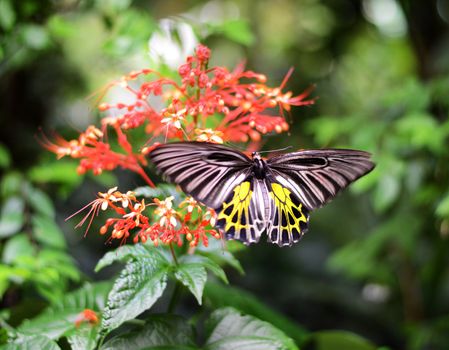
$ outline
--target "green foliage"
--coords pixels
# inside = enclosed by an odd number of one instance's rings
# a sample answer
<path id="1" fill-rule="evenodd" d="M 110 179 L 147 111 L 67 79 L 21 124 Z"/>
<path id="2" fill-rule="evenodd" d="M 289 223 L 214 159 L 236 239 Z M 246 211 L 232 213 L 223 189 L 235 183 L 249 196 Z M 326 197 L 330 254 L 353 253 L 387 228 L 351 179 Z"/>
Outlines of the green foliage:
<path id="1" fill-rule="evenodd" d="M 220 350 L 236 348 L 241 349 L 257 349 L 257 348 L 270 350 L 280 349 L 291 350 L 298 349 L 293 340 L 267 322 L 261 321 L 251 316 L 245 316 L 233 308 L 217 309 L 211 316 L 207 326 L 210 334 L 206 341 L 205 348 L 212 350 Z"/>
<path id="2" fill-rule="evenodd" d="M 340 331 L 323 331 L 314 333 L 311 337 L 312 342 L 315 344 L 315 349 L 318 350 L 349 349 L 354 350 L 376 350 L 376 346 L 375 346 L 368 341 L 363 338 L 348 332 Z"/>
<path id="3" fill-rule="evenodd" d="M 191 293 L 195 296 L 199 305 L 203 304 L 202 303 L 202 298 L 204 287 L 206 283 L 207 279 L 207 273 L 205 267 L 200 264 L 196 264 L 182 263 L 179 267 L 175 273 L 175 277 L 186 287 L 188 288 Z"/>
<path id="4" fill-rule="evenodd" d="M 114 337 L 105 343 L 100 350 L 139 349 L 155 349 L 159 348 L 170 349 L 178 349 L 182 350 L 189 349 L 196 349 L 195 340 L 193 329 L 186 319 L 175 315 L 166 314 L 162 315 L 151 315 L 139 329 Z"/>
<path id="5" fill-rule="evenodd" d="M 28 171 L 28 175 L 31 180 L 38 183 L 55 183 L 63 185 L 68 185 L 72 188 L 81 183 L 82 179 L 76 172 L 77 165 L 75 163 L 64 160 L 59 161 L 54 161 L 44 166 L 40 165 L 36 166 L 32 168 Z"/>
<path id="6" fill-rule="evenodd" d="M 1 1 L 0 2 L 0 27 L 6 31 L 7 31 L 11 30 L 13 26 L 16 19 L 15 13 L 11 3 L 9 0 L 3 0 Z"/>
<path id="7" fill-rule="evenodd" d="M 167 285 L 167 276 L 172 276 L 189 289 L 201 305 L 203 291 L 207 278 L 206 268 L 227 283 L 226 277 L 221 267 L 208 257 L 187 255 L 181 257 L 178 262 L 172 261 L 168 256 L 157 249 L 146 245 L 138 244 L 137 245 L 120 247 L 116 252 L 108 252 L 99 262 L 95 270 L 98 271 L 116 261 L 127 262 L 120 276 L 115 282 L 104 313 L 102 328 L 109 331 L 119 326 L 124 322 L 135 317 L 153 305 L 161 296 Z"/>
<path id="8" fill-rule="evenodd" d="M 136 330 L 114 337 L 102 346 L 101 350 L 122 349 L 173 349 L 188 350 L 203 349 L 212 350 L 238 348 L 243 349 L 298 349 L 290 338 L 274 327 L 267 323 L 250 316 L 245 316 L 233 308 L 224 308 L 214 311 L 207 321 L 206 330 L 206 342 L 201 346 L 196 344 L 192 326 L 184 319 L 178 316 L 170 315 L 154 315 L 149 317 L 143 325 Z"/>
<path id="9" fill-rule="evenodd" d="M 196 254 L 206 257 L 220 265 L 228 265 L 232 267 L 241 274 L 244 274 L 244 271 L 238 259 L 232 254 L 241 250 L 243 245 L 238 242 L 228 242 L 227 249 L 228 250 L 224 250 L 222 242 L 215 240 L 209 242 L 208 247 L 201 246 L 197 247 Z"/>
<path id="10" fill-rule="evenodd" d="M 214 23 L 210 23 L 208 27 L 210 34 L 217 34 L 222 35 L 230 40 L 243 45 L 248 46 L 254 43 L 255 39 L 254 35 L 250 29 L 248 21 L 243 20 L 240 19 L 236 20 L 231 20 L 218 24 Z"/>
<path id="11" fill-rule="evenodd" d="M 72 257 L 66 252 L 66 243 L 62 232 L 55 220 L 55 210 L 52 202 L 46 193 L 34 185 L 23 175 L 13 170 L 8 170 L 0 183 L 2 202 L 0 216 L 0 245 L 1 253 L 0 278 L 0 295 L 3 296 L 7 290 L 16 286 L 23 286 L 32 285 L 39 294 L 48 300 L 56 300 L 62 296 L 70 281 L 78 281 L 81 277 Z"/>
<path id="12" fill-rule="evenodd" d="M 354 237 L 335 251 L 326 264 L 330 270 L 337 271 L 362 283 L 380 283 L 391 296 L 388 304 L 392 305 L 397 299 L 406 317 L 413 320 L 422 318 L 425 313 L 430 319 L 439 315 L 433 308 L 437 298 L 446 290 L 447 279 L 441 275 L 447 265 L 448 248 L 447 239 L 449 210 L 448 189 L 449 174 L 447 170 L 449 129 L 447 100 L 449 95 L 442 87 L 447 78 L 437 76 L 424 82 L 416 76 L 412 53 L 399 40 L 391 40 L 388 45 L 380 46 L 376 39 L 360 34 L 352 52 L 345 59 L 348 64 L 341 64 L 332 84 L 345 94 L 338 107 L 340 114 L 315 118 L 308 123 L 308 130 L 319 144 L 348 145 L 372 151 L 378 165 L 372 174 L 353 186 L 359 194 L 370 190 L 368 198 L 375 213 L 366 215 L 364 227 L 371 227 L 368 231 Z M 432 342 L 431 337 L 425 339 L 418 334 L 438 333 L 434 324 L 428 328 L 423 325 L 414 328 L 421 342 L 409 345 L 409 349 L 419 349 Z M 336 339 L 329 339 L 330 344 L 336 345 Z M 392 52 L 388 59 L 384 55 L 388 52 Z M 404 61 L 411 62 L 410 66 L 404 65 Z M 346 76 L 352 76 L 348 82 Z M 378 70 L 380 64 L 384 69 Z M 443 336 L 447 344 L 448 338 Z"/>
<path id="13" fill-rule="evenodd" d="M 147 186 L 139 187 L 134 190 L 137 196 L 142 196 L 148 198 L 164 198 L 172 196 L 175 198 L 175 202 L 180 202 L 184 199 L 184 195 L 178 191 L 177 191 L 175 186 L 171 184 L 161 184 L 154 188 Z"/>
<path id="14" fill-rule="evenodd" d="M 93 284 L 88 283 L 77 290 L 67 294 L 54 302 L 37 317 L 30 320 L 26 320 L 18 327 L 17 331 L 22 334 L 29 335 L 38 334 L 43 335 L 51 339 L 58 339 L 65 335 L 72 336 L 77 333 L 77 329 L 75 322 L 83 310 L 88 309 L 92 310 L 98 313 L 105 309 L 108 295 L 111 289 L 111 282 L 101 282 Z M 90 327 L 90 329 L 95 329 L 98 334 L 99 326 L 95 327 Z"/>
<path id="15" fill-rule="evenodd" d="M 2 350 L 30 350 L 38 348 L 38 349 L 53 350 L 58 350 L 62 349 L 57 345 L 57 343 L 46 337 L 41 335 L 32 335 L 28 336 L 20 336 L 11 343 L 7 345 L 2 347 Z"/>
<path id="16" fill-rule="evenodd" d="M 150 308 L 162 294 L 166 287 L 168 270 L 169 265 L 165 262 L 153 256 L 136 260 L 129 261 L 114 284 L 109 296 L 107 305 L 104 311 L 104 315 L 102 319 L 102 329 L 108 331 L 115 329 L 124 322 L 134 318 L 144 311 Z"/>
<path id="17" fill-rule="evenodd" d="M 285 333 L 290 337 L 295 340 L 297 344 L 301 344 L 309 338 L 309 332 L 293 321 L 282 315 L 282 314 L 271 309 L 258 300 L 256 296 L 236 287 L 226 286 L 213 282 L 209 282 L 206 286 L 204 293 L 207 303 L 213 308 L 231 307 L 270 323 Z"/>
<path id="18" fill-rule="evenodd" d="M 127 11 L 120 13 L 118 12 L 114 14 L 113 30 L 115 31 L 115 35 L 110 38 L 105 44 L 104 48 L 106 53 L 110 54 L 111 56 L 120 57 L 131 54 L 135 52 L 139 52 L 146 46 L 148 39 L 156 28 L 153 18 L 148 13 L 132 9 L 128 9 Z"/>
<path id="19" fill-rule="evenodd" d="M 8 168 L 10 164 L 10 156 L 8 150 L 4 146 L 0 144 L 0 168 L 5 169 L 3 168 Z"/>
<path id="20" fill-rule="evenodd" d="M 187 321 L 178 316 L 167 314 L 148 317 L 145 322 L 135 319 L 152 306 L 163 294 L 169 279 L 179 281 L 192 293 L 200 305 L 207 277 L 206 268 L 222 280 L 227 281 L 226 276 L 220 266 L 205 256 L 184 255 L 176 262 L 163 252 L 151 246 L 139 244 L 132 246 L 124 246 L 106 254 L 96 267 L 99 270 L 115 262 L 125 263 L 124 267 L 113 283 L 106 282 L 94 284 L 87 284 L 79 289 L 56 300 L 36 318 L 24 321 L 11 336 L 13 340 L 7 346 L 22 346 L 28 342 L 39 344 L 53 344 L 52 340 L 57 340 L 66 337 L 73 349 L 94 349 L 102 342 L 101 349 L 123 349 L 131 347 L 138 349 L 154 349 L 162 347 L 169 349 L 200 349 L 195 343 L 192 328 Z M 207 322 L 207 337 L 202 349 L 226 349 L 230 347 L 251 348 L 258 346 L 268 349 L 297 349 L 292 339 L 266 321 L 262 321 L 252 316 L 245 316 L 235 309 L 229 307 L 215 310 Z M 101 324 L 76 324 L 85 309 L 93 310 L 101 320 Z M 260 306 L 267 318 L 275 314 Z M 134 329 L 124 333 L 123 324 Z M 34 334 L 39 334 L 39 339 L 32 338 Z"/>

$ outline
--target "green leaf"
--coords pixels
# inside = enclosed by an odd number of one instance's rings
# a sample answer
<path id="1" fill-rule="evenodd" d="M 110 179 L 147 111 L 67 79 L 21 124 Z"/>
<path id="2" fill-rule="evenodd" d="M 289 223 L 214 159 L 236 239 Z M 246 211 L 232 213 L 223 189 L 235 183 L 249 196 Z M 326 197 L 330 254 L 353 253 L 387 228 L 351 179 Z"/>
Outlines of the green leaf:
<path id="1" fill-rule="evenodd" d="M 73 161 L 65 160 L 61 160 L 57 161 L 54 161 L 42 164 L 38 166 L 31 168 L 27 175 L 30 180 L 34 182 L 41 183 L 46 183 L 53 182 L 65 184 L 72 186 L 74 186 L 81 183 L 83 177 L 77 173 L 77 163 Z"/>
<path id="2" fill-rule="evenodd" d="M 131 259 L 149 258 L 153 257 L 159 259 L 163 262 L 169 263 L 169 258 L 164 255 L 161 251 L 147 244 L 136 244 L 132 245 L 125 245 L 120 247 L 113 251 L 108 252 L 100 259 L 95 268 L 95 272 L 99 271 L 105 267 L 110 265 L 117 261 L 121 262 L 125 262 Z"/>
<path id="3" fill-rule="evenodd" d="M 115 21 L 114 36 L 112 37 L 105 43 L 104 48 L 108 54 L 121 57 L 126 54 L 130 54 L 137 51 L 141 51 L 143 46 L 147 43 L 148 39 L 157 26 L 149 13 L 130 8 L 126 11 L 122 11 L 119 16 L 114 16 Z"/>
<path id="4" fill-rule="evenodd" d="M 170 184 L 160 184 L 154 188 L 147 186 L 139 187 L 133 190 L 137 197 L 156 198 L 162 199 L 168 197 L 173 196 L 176 203 L 182 201 L 185 196 L 184 194 L 177 190 L 175 185 Z"/>
<path id="5" fill-rule="evenodd" d="M 111 282 L 107 281 L 102 282 L 92 283 L 87 283 L 82 287 L 75 291 L 68 294 L 60 301 L 54 304 L 50 309 L 53 310 L 66 310 L 70 309 L 74 310 L 85 309 L 91 309 L 99 312 L 105 308 L 107 301 L 107 297 L 112 287 Z"/>
<path id="6" fill-rule="evenodd" d="M 32 218 L 33 232 L 38 242 L 42 243 L 42 244 L 61 249 L 65 249 L 66 245 L 65 239 L 61 230 L 57 224 L 52 219 L 45 216 L 39 215 L 34 215 Z"/>
<path id="7" fill-rule="evenodd" d="M 224 265 L 229 265 L 235 269 L 241 274 L 244 274 L 244 271 L 240 263 L 229 250 L 223 248 L 221 241 L 217 240 L 211 240 L 208 247 L 200 246 L 197 247 L 196 253 L 203 256 L 207 257 L 221 266 Z M 233 242 L 230 241 L 226 243 Z"/>
<path id="8" fill-rule="evenodd" d="M 13 272 L 11 267 L 1 264 L 0 265 L 0 298 L 2 297 L 4 293 L 8 288 L 10 284 L 10 277 L 12 276 Z"/>
<path id="9" fill-rule="evenodd" d="M 83 310 L 88 309 L 94 310 L 95 312 L 99 313 L 105 308 L 107 297 L 112 285 L 108 282 L 102 282 L 93 284 L 87 284 L 75 291 L 66 295 L 48 308 L 36 318 L 30 320 L 26 320 L 19 326 L 18 331 L 25 334 L 39 334 L 44 335 L 52 339 L 58 339 L 64 334 L 75 329 L 75 322 Z"/>
<path id="10" fill-rule="evenodd" d="M 103 13 L 107 13 L 109 15 L 119 15 L 123 13 L 124 12 L 130 11 L 129 7 L 131 2 L 131 0 L 111 0 L 107 1 L 101 1 L 97 4 L 96 5 Z"/>
<path id="11" fill-rule="evenodd" d="M 436 214 L 441 217 L 449 217 L 449 193 L 446 193 L 446 194 L 442 200 L 438 203 L 436 210 Z"/>
<path id="12" fill-rule="evenodd" d="M 343 331 L 320 331 L 312 334 L 312 338 L 311 338 L 315 345 L 314 349 L 319 350 L 351 349 L 352 350 L 375 350 L 378 348 L 376 346 L 367 340 L 355 334 L 349 332 Z"/>
<path id="13" fill-rule="evenodd" d="M 319 145 L 320 144 L 329 144 L 333 142 L 337 139 L 340 134 L 347 131 L 349 127 L 350 118 L 334 117 L 336 116 L 323 116 L 316 118 L 314 118 L 306 123 L 306 130 L 311 133 L 313 133 Z"/>
<path id="14" fill-rule="evenodd" d="M 395 176 L 391 174 L 386 174 L 380 178 L 374 194 L 374 203 L 376 210 L 380 211 L 380 212 L 384 211 L 390 207 L 398 197 L 400 193 L 401 188 L 400 179 Z"/>
<path id="15" fill-rule="evenodd" d="M 246 20 L 239 19 L 235 20 L 227 21 L 213 29 L 216 33 L 220 33 L 231 40 L 242 45 L 249 46 L 253 44 L 255 40 L 255 38 L 250 28 L 249 24 Z"/>
<path id="16" fill-rule="evenodd" d="M 401 190 L 401 179 L 407 170 L 406 165 L 401 159 L 391 155 L 384 155 L 378 159 L 378 165 L 374 172 L 378 178 L 376 179 L 377 185 L 374 194 L 374 206 L 379 211 L 386 211 L 397 199 Z"/>
<path id="17" fill-rule="evenodd" d="M 44 192 L 36 188 L 30 188 L 27 194 L 26 192 L 28 201 L 33 209 L 37 212 L 43 215 L 51 218 L 55 218 L 55 212 L 53 204 L 49 196 Z"/>
<path id="18" fill-rule="evenodd" d="M 0 348 L 3 345 L 7 343 L 8 339 L 8 331 L 4 328 L 0 328 Z M 4 318 L 2 317 L 0 317 L 0 318 Z"/>
<path id="19" fill-rule="evenodd" d="M 25 204 L 22 198 L 18 197 L 9 197 L 3 205 L 0 216 L 0 238 L 8 237 L 18 232 L 22 228 L 24 221 L 24 217 L 23 213 Z"/>
<path id="20" fill-rule="evenodd" d="M 13 8 L 10 0 L 0 0 L 0 27 L 7 31 L 13 28 L 14 24 L 16 20 L 16 15 Z"/>
<path id="21" fill-rule="evenodd" d="M 191 255 L 185 255 L 180 258 L 180 263 L 185 264 L 198 264 L 205 267 L 206 268 L 219 278 L 225 283 L 228 283 L 228 280 L 224 271 L 219 265 L 212 260 L 205 256 Z"/>
<path id="22" fill-rule="evenodd" d="M 445 149 L 445 137 L 446 137 L 444 129 L 440 126 L 435 118 L 430 114 L 422 112 L 414 112 L 406 115 L 397 121 L 396 127 L 400 135 L 404 137 L 407 143 L 411 147 L 415 146 L 417 148 L 426 148 L 435 152 L 439 152 Z"/>
<path id="23" fill-rule="evenodd" d="M 99 338 L 99 334 L 98 327 L 93 327 L 89 324 L 82 324 L 74 330 L 71 334 L 66 337 L 71 347 L 71 350 L 92 350 L 96 349 Z"/>
<path id="24" fill-rule="evenodd" d="M 378 258 L 387 249 L 391 246 L 399 247 L 406 254 L 413 254 L 416 248 L 416 240 L 418 235 L 425 226 L 425 219 L 418 215 L 414 215 L 407 203 L 403 205 L 405 206 L 396 208 L 395 214 L 383 220 L 382 225 L 379 225 L 362 239 L 352 241 L 333 253 L 327 263 L 330 269 L 342 271 L 353 278 L 365 280 L 375 280 L 379 283 L 390 283 L 394 278 L 394 273 L 391 269 L 391 260 Z M 400 236 L 396 232 L 401 232 Z M 406 231 L 403 227 L 407 227 Z"/>
<path id="25" fill-rule="evenodd" d="M 211 350 L 242 349 L 265 349 L 267 350 L 298 349 L 292 339 L 288 337 L 281 331 L 269 323 L 260 320 L 254 317 L 242 315 L 239 311 L 232 308 L 223 308 L 213 312 L 208 322 L 208 337 L 204 349 Z"/>
<path id="26" fill-rule="evenodd" d="M 6 242 L 4 247 L 2 257 L 2 261 L 7 264 L 12 264 L 18 257 L 25 256 L 30 256 L 34 255 L 34 249 L 28 238 L 26 234 L 22 233 L 16 235 L 10 239 Z"/>
<path id="27" fill-rule="evenodd" d="M 20 190 L 23 185 L 24 181 L 23 175 L 19 173 L 14 171 L 15 172 L 10 172 L 5 175 L 1 180 L 1 195 L 5 197 L 8 197 L 20 193 Z"/>
<path id="28" fill-rule="evenodd" d="M 0 145 L 0 168 L 2 168 L 4 169 L 9 167 L 11 162 L 10 155 L 6 147 L 1 144 Z M 1 9 L 2 0 L 0 0 L 0 14 L 2 10 Z M 1 13 L 0 16 L 1 18 Z M 0 21 L 1 23 L 1 19 Z"/>
<path id="29" fill-rule="evenodd" d="M 109 172 L 102 172 L 102 173 L 98 175 L 94 175 L 93 173 L 89 172 L 86 176 L 102 186 L 106 188 L 110 188 L 115 187 L 118 182 L 117 178 L 113 173 Z"/>
<path id="30" fill-rule="evenodd" d="M 47 20 L 46 26 L 51 36 L 55 37 L 59 39 L 67 39 L 76 33 L 76 26 L 73 22 L 65 20 L 63 14 L 54 14 Z"/>
<path id="31" fill-rule="evenodd" d="M 420 81 L 414 77 L 410 77 L 394 88 L 390 88 L 383 98 L 384 104 L 388 107 L 395 107 L 400 106 L 407 111 L 415 112 L 419 112 L 427 109 L 430 102 L 430 89 Z"/>
<path id="32" fill-rule="evenodd" d="M 60 350 L 61 348 L 55 342 L 48 338 L 42 335 L 37 335 L 23 336 L 21 335 L 11 343 L 7 344 L 6 346 L 2 347 L 2 350 L 33 350 L 37 349 L 46 350 Z"/>
<path id="33" fill-rule="evenodd" d="M 294 339 L 298 344 L 302 343 L 308 336 L 308 332 L 299 325 L 294 322 L 283 315 L 271 309 L 259 301 L 255 296 L 244 290 L 235 287 L 227 286 L 218 283 L 208 282 L 206 285 L 204 292 L 204 301 L 215 308 L 230 306 L 261 319 L 269 322 L 284 332 L 290 337 Z"/>
<path id="34" fill-rule="evenodd" d="M 189 264 L 184 263 L 179 265 L 175 272 L 175 277 L 185 286 L 190 290 L 197 300 L 199 305 L 203 304 L 202 303 L 202 296 L 205 284 L 207 280 L 207 273 L 205 267 L 200 264 Z"/>
<path id="35" fill-rule="evenodd" d="M 53 268 L 57 271 L 59 276 L 64 276 L 76 281 L 78 281 L 80 277 L 79 272 L 72 257 L 64 251 L 52 249 L 42 249 L 39 253 L 37 257 L 41 266 Z M 57 265 L 57 268 L 54 266 Z"/>
<path id="36" fill-rule="evenodd" d="M 167 350 L 172 349 L 199 349 L 195 346 L 194 339 L 194 334 L 192 328 L 186 320 L 180 316 L 165 314 L 163 315 L 153 315 L 148 318 L 142 329 L 124 334 L 113 338 L 101 347 L 102 350 L 154 349 L 160 347 Z"/>
<path id="37" fill-rule="evenodd" d="M 133 260 L 128 262 L 115 283 L 108 297 L 108 302 L 103 314 L 102 325 L 102 330 L 112 330 L 116 328 L 126 321 L 134 318 L 149 308 L 159 299 L 166 287 L 168 271 L 170 265 L 154 255 L 149 257 Z"/>

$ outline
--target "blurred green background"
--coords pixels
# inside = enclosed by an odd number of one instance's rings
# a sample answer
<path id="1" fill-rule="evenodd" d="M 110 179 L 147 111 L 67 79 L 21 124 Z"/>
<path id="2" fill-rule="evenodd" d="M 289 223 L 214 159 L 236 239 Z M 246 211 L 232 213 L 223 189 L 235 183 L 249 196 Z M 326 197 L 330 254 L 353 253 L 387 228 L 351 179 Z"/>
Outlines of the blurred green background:
<path id="1" fill-rule="evenodd" d="M 73 231 L 77 220 L 64 222 L 65 218 L 93 199 L 95 193 L 118 184 L 123 192 L 142 184 L 141 180 L 126 172 L 80 177 L 76 173 L 76 162 L 64 159 L 58 162 L 35 141 L 41 127 L 48 136 L 53 130 L 69 139 L 100 119 L 95 110 L 96 99 L 88 97 L 107 83 L 134 69 L 154 67 L 166 72 L 172 72 L 199 41 L 212 48 L 212 64 L 232 67 L 245 60 L 249 69 L 267 74 L 271 86 L 279 85 L 289 68 L 296 68 L 286 87 L 297 93 L 315 83 L 313 95 L 319 98 L 314 106 L 293 109 L 291 113 L 292 126 L 288 135 L 266 137 L 265 149 L 291 145 L 297 148 L 349 147 L 373 152 L 377 168 L 328 205 L 313 214 L 309 231 L 301 242 L 293 247 L 281 249 L 264 242 L 241 251 L 238 256 L 246 272 L 243 276 L 230 272 L 231 283 L 257 296 L 258 300 L 289 317 L 310 331 L 348 330 L 390 349 L 449 349 L 449 0 L 353 0 L 171 1 L 93 0 L 87 1 L 0 0 L 0 165 L 2 169 L 0 228 L 0 290 L 4 295 L 0 306 L 25 310 L 38 309 L 40 299 L 55 299 L 80 280 L 102 278 L 92 272 L 100 255 L 111 248 L 93 228 L 85 239 L 82 230 Z M 184 313 L 192 313 L 193 303 L 185 303 Z"/>

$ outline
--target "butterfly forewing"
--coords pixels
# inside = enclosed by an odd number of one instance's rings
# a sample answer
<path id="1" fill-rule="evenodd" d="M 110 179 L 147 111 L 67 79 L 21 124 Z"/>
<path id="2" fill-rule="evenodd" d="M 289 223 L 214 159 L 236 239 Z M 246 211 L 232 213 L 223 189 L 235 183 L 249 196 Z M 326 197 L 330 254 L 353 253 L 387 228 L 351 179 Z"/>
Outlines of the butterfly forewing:
<path id="1" fill-rule="evenodd" d="M 183 191 L 209 207 L 216 209 L 221 206 L 225 199 L 232 193 L 233 189 L 249 176 L 252 164 L 251 160 L 242 153 L 227 147 L 215 144 L 196 142 L 177 142 L 159 146 L 150 153 L 150 159 L 169 181 L 177 184 L 181 187 Z"/>
<path id="2" fill-rule="evenodd" d="M 341 150 L 328 149 L 324 150 L 308 150 L 291 153 L 272 158 L 267 161 L 268 166 L 274 179 L 283 186 L 288 188 L 294 192 L 302 203 L 310 210 L 323 206 L 327 202 L 334 197 L 342 189 L 346 187 L 352 182 L 369 172 L 374 168 L 374 164 L 370 160 L 370 154 L 366 152 L 354 150 Z"/>

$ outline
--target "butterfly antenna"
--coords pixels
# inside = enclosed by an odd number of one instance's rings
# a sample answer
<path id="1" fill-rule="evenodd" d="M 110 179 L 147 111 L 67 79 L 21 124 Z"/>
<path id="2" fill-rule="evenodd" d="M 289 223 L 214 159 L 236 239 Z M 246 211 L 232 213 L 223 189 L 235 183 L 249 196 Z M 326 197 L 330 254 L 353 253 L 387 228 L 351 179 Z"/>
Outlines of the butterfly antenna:
<path id="1" fill-rule="evenodd" d="M 264 151 L 260 151 L 257 153 L 267 153 L 278 152 L 287 150 L 293 148 L 292 146 L 288 146 L 283 148 L 277 149 Z"/>

